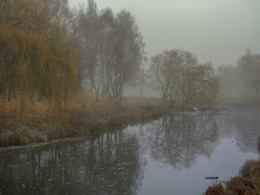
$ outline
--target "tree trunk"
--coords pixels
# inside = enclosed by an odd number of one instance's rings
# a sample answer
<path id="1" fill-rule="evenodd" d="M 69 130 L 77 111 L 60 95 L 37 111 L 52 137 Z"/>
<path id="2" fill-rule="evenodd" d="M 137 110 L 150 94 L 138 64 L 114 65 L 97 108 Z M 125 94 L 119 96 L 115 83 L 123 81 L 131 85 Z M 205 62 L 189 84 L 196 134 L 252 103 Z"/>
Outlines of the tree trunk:
<path id="1" fill-rule="evenodd" d="M 30 96 L 31 102 L 32 103 L 30 104 L 35 105 L 33 98 L 34 96 L 34 91 L 31 92 L 31 98 Z"/>
<path id="2" fill-rule="evenodd" d="M 42 99 L 42 93 L 39 91 L 38 101 L 41 101 Z"/>
<path id="3" fill-rule="evenodd" d="M 96 101 L 98 104 L 99 100 L 99 96 L 97 92 L 96 94 Z"/>
<path id="4" fill-rule="evenodd" d="M 11 93 L 9 89 L 8 94 L 8 102 L 11 102 Z"/>

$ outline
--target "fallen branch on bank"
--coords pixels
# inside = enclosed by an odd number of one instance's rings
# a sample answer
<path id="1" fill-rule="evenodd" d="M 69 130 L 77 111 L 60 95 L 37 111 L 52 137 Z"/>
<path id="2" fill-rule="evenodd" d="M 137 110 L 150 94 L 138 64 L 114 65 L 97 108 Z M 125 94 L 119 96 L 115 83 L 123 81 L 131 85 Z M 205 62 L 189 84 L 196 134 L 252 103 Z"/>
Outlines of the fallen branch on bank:
<path id="1" fill-rule="evenodd" d="M 207 107 L 203 107 L 197 106 L 189 102 L 190 105 L 194 108 L 193 111 L 198 112 L 205 112 L 209 114 L 230 114 L 231 112 L 232 111 L 228 108 L 219 108 Z"/>

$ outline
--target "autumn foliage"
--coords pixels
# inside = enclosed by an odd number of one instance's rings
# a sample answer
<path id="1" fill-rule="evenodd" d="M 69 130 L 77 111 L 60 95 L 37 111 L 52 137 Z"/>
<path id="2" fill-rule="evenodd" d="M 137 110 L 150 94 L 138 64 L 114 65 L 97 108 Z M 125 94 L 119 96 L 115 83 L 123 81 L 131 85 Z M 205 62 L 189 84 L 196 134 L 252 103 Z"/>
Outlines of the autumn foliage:
<path id="1" fill-rule="evenodd" d="M 14 0 L 10 1 L 1 1 L 0 6 L 0 89 L 1 95 L 5 101 L 14 101 L 17 105 L 17 112 L 21 114 L 25 111 L 26 103 L 28 98 L 32 98 L 35 93 L 46 98 L 51 106 L 58 110 L 62 110 L 65 106 L 70 97 L 73 92 L 76 80 L 77 67 L 75 61 L 76 50 L 69 45 L 73 40 L 65 26 L 62 25 L 57 18 L 52 17 L 51 11 L 47 4 L 42 1 L 36 0 Z"/>

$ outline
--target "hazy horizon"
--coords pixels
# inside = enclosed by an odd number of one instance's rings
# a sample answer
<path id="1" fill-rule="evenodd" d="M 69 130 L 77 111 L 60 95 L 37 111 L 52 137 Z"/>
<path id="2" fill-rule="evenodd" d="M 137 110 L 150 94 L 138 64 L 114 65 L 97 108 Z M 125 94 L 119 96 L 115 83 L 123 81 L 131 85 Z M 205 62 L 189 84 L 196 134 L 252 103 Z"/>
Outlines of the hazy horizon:
<path id="1" fill-rule="evenodd" d="M 146 44 L 145 50 L 149 56 L 162 52 L 167 49 L 181 49 L 189 51 L 197 55 L 199 62 L 204 63 L 212 60 L 213 65 L 226 64 L 236 64 L 240 56 L 244 54 L 247 48 L 251 48 L 253 53 L 260 53 L 260 1 L 256 0 L 221 0 L 217 1 L 201 0 L 184 0 L 186 1 L 176 0 L 153 1 L 145 0 L 95 0 L 99 10 L 110 7 L 115 13 L 123 9 L 129 10 L 135 18 L 137 24 Z M 70 6 L 77 8 L 79 4 L 83 3 L 87 5 L 88 0 L 69 0 Z"/>

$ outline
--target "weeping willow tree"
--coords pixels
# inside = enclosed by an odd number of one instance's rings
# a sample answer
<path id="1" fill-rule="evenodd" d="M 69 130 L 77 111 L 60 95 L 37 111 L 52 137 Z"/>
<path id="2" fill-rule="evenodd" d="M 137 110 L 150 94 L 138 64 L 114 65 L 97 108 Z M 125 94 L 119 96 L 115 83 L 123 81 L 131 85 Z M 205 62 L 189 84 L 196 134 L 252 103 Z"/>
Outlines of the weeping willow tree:
<path id="1" fill-rule="evenodd" d="M 0 89 L 1 96 L 5 99 L 14 99 L 17 103 L 17 111 L 21 114 L 24 112 L 28 98 L 35 93 L 40 94 L 46 98 L 51 106 L 58 111 L 62 111 L 66 104 L 70 99 L 73 93 L 76 82 L 77 67 L 75 61 L 76 49 L 70 47 L 73 38 L 68 31 L 65 26 L 62 26 L 58 19 L 53 17 L 45 3 L 40 0 L 11 0 L 9 1 L 0 1 Z"/>

